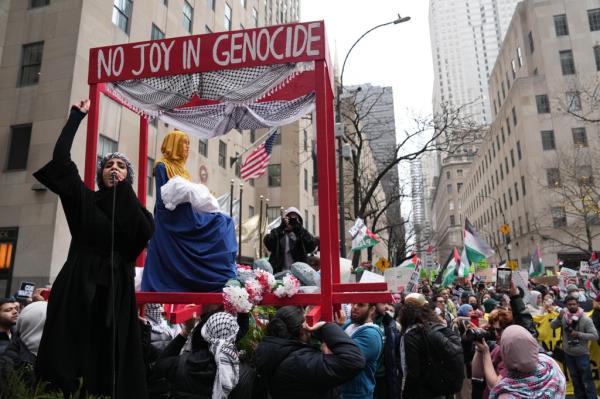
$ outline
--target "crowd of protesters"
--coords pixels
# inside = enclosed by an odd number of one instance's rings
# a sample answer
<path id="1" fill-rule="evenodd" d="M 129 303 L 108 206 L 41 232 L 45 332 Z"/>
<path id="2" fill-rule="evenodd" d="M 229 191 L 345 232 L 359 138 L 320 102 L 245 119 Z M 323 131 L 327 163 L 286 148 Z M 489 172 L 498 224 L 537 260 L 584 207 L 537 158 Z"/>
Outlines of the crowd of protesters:
<path id="1" fill-rule="evenodd" d="M 345 306 L 336 313 L 334 322 L 319 322 L 309 326 L 305 319 L 306 308 L 292 306 L 281 307 L 269 320 L 258 320 L 265 325 L 262 338 L 258 340 L 253 357 L 240 356 L 239 342 L 257 322 L 253 313 L 233 316 L 218 305 L 204 307 L 201 315 L 181 325 L 167 323 L 161 305 L 147 304 L 140 319 L 141 345 L 145 364 L 148 398 L 369 398 L 565 398 L 567 376 L 571 380 L 575 398 L 597 398 L 588 343 L 599 340 L 600 294 L 591 298 L 592 292 L 570 285 L 563 289 L 530 283 L 528 296 L 513 285 L 508 292 L 496 292 L 493 284 L 478 284 L 474 288 L 470 281 L 462 280 L 451 287 L 434 287 L 422 281 L 418 292 L 399 295 L 396 303 L 356 303 Z M 46 302 L 38 296 L 37 300 L 25 306 L 8 297 L 0 301 L 0 378 L 9 378 L 16 371 L 26 370 L 25 381 L 34 385 L 39 378 L 34 371 L 46 313 Z M 534 317 L 550 315 L 552 329 L 560 329 L 562 338 L 551 353 L 539 344 Z"/>

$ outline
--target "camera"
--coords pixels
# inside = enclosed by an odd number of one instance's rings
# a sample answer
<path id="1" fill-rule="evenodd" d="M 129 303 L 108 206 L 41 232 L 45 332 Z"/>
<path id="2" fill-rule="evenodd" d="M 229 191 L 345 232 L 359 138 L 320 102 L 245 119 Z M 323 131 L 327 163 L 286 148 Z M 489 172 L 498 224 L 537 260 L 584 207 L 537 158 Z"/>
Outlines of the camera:
<path id="1" fill-rule="evenodd" d="M 495 335 L 490 331 L 485 329 L 479 328 L 469 328 L 466 332 L 466 337 L 471 338 L 476 341 L 481 342 L 485 339 L 487 341 L 491 340 L 495 340 Z"/>

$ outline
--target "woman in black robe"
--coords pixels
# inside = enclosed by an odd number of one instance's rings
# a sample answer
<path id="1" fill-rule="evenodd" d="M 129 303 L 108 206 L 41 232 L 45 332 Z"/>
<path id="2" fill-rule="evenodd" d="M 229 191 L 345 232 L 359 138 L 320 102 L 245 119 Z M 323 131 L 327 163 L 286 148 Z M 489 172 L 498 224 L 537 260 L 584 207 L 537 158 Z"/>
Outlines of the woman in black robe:
<path id="1" fill-rule="evenodd" d="M 127 157 L 120 153 L 108 154 L 100 163 L 97 178 L 99 190 L 95 192 L 86 187 L 80 177 L 76 165 L 71 161 L 70 151 L 78 126 L 88 111 L 90 102 L 86 100 L 71 108 L 69 118 L 56 143 L 51 161 L 33 175 L 60 197 L 72 238 L 67 259 L 53 285 L 48 305 L 47 318 L 39 350 L 36 370 L 39 378 L 50 382 L 68 394 L 80 388 L 90 394 L 113 395 L 113 369 L 115 374 L 115 393 L 118 398 L 147 398 L 147 391 L 134 288 L 134 263 L 153 233 L 153 217 L 139 202 L 132 188 L 133 170 Z M 113 273 L 111 277 L 111 248 L 113 195 L 115 199 Z M 116 337 L 113 355 L 113 333 Z M 84 386 L 78 387 L 80 376 Z"/>

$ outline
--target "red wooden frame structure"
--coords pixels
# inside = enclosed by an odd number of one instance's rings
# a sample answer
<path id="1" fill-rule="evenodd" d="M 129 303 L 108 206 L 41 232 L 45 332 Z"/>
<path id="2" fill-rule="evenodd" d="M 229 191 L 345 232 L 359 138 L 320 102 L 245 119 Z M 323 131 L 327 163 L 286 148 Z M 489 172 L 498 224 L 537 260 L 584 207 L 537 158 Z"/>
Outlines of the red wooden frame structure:
<path id="1" fill-rule="evenodd" d="M 355 302 L 392 302 L 391 294 L 384 283 L 360 284 L 340 284 L 338 221 L 337 203 L 333 100 L 334 80 L 326 41 L 324 21 L 315 21 L 243 30 L 182 37 L 95 48 L 90 50 L 88 83 L 91 106 L 88 117 L 84 182 L 89 187 L 94 189 L 95 165 L 98 135 L 99 97 L 102 92 L 129 109 L 137 111 L 107 90 L 104 83 L 152 77 L 163 77 L 184 74 L 278 64 L 305 62 L 314 63 L 314 70 L 303 72 L 293 82 L 260 101 L 277 99 L 284 100 L 314 92 L 316 96 L 316 116 L 320 242 L 321 266 L 321 293 L 298 294 L 290 298 L 280 299 L 271 294 L 265 296 L 262 304 L 281 306 L 286 305 L 314 305 L 308 317 L 309 322 L 321 319 L 332 321 L 334 305 Z M 175 293 L 141 292 L 136 294 L 138 303 L 211 304 L 223 302 L 222 293 Z M 141 204 L 146 205 L 147 180 L 148 119 L 140 115 L 138 178 L 137 192 Z M 171 319 L 176 322 L 184 320 L 199 310 L 196 306 Z M 182 107 L 195 105 L 197 99 Z M 143 259 L 138 259 L 138 264 L 143 264 Z"/>

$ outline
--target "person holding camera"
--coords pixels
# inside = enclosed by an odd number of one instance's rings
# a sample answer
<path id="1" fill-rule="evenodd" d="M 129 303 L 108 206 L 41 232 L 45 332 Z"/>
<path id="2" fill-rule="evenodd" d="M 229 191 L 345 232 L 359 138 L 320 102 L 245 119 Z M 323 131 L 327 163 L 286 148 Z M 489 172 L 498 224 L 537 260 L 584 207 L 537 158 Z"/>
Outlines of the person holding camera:
<path id="1" fill-rule="evenodd" d="M 291 265 L 296 262 L 302 262 L 307 263 L 307 254 L 316 250 L 319 244 L 318 239 L 312 236 L 303 226 L 303 221 L 299 210 L 293 206 L 284 211 L 281 224 L 264 237 L 264 243 L 270 253 L 269 261 L 272 266 L 275 273 L 291 269 Z"/>
<path id="2" fill-rule="evenodd" d="M 551 329 L 562 327 L 562 333 L 563 337 L 562 342 L 566 366 L 573 381 L 575 396 L 578 398 L 597 399 L 595 385 L 592 374 L 589 351 L 589 341 L 598 340 L 598 334 L 591 319 L 585 315 L 584 310 L 579 307 L 578 297 L 572 296 L 568 296 L 565 300 L 566 309 L 562 309 L 557 317 L 551 323 Z"/>

